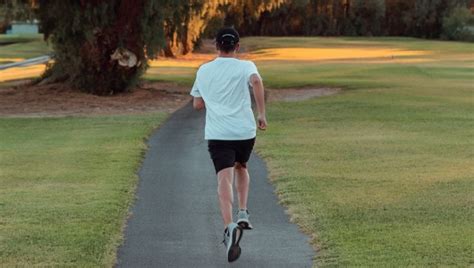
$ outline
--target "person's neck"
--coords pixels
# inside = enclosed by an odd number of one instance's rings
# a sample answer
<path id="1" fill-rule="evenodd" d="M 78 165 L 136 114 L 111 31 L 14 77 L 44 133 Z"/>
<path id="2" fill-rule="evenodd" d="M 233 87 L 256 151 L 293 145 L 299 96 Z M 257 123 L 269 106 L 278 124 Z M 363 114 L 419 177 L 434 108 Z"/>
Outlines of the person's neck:
<path id="1" fill-rule="evenodd" d="M 235 51 L 233 52 L 226 53 L 224 52 L 219 52 L 218 57 L 229 58 L 236 58 L 237 56 L 235 52 Z"/>

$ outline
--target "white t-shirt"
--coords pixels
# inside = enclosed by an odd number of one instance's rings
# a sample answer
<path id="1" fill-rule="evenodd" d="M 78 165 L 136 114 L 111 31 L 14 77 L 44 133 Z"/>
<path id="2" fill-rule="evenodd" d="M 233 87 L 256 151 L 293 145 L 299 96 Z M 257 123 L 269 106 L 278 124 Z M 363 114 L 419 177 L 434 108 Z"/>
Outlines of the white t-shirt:
<path id="1" fill-rule="evenodd" d="M 256 74 L 260 76 L 254 63 L 250 61 L 235 59 L 237 58 L 217 57 L 216 59 L 200 66 L 197 72 L 196 79 L 190 94 L 195 97 L 202 97 L 205 103 L 206 111 L 205 140 L 244 140 L 256 137 L 256 124 L 253 112 L 251 108 L 251 100 L 249 91 L 250 85 L 250 78 L 252 74 Z"/>

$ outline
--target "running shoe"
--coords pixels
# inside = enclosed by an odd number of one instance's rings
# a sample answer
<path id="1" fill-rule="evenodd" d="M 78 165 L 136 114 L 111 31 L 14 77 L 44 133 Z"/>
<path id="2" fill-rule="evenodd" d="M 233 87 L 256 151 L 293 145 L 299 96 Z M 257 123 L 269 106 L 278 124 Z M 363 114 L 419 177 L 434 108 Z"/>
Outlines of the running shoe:
<path id="1" fill-rule="evenodd" d="M 237 219 L 238 217 L 237 224 L 244 229 L 250 230 L 254 228 L 253 227 L 250 222 L 249 219 L 250 214 L 249 214 L 248 210 L 244 209 L 240 209 L 237 216 Z"/>
<path id="2" fill-rule="evenodd" d="M 240 226 L 235 223 L 230 223 L 224 232 L 224 238 L 223 242 L 226 248 L 226 252 L 228 260 L 228 262 L 232 262 L 236 260 L 240 257 L 241 251 L 239 244 L 243 234 L 243 230 Z"/>

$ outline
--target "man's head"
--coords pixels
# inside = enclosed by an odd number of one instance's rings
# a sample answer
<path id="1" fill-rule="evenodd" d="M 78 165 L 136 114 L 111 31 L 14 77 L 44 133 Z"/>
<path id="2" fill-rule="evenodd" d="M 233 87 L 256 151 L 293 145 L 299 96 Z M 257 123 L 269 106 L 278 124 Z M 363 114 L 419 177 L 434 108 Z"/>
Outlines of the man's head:
<path id="1" fill-rule="evenodd" d="M 238 32 L 233 28 L 223 28 L 218 31 L 218 32 L 216 36 L 216 48 L 220 51 L 225 53 L 229 53 L 235 51 L 238 47 L 240 37 L 239 36 Z"/>

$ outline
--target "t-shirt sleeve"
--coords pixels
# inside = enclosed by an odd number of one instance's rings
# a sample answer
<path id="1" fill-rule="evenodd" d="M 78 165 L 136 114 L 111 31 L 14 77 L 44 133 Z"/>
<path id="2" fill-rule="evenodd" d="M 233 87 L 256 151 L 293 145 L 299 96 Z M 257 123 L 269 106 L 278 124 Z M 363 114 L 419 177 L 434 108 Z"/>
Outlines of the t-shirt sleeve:
<path id="1" fill-rule="evenodd" d="M 250 85 L 250 79 L 251 75 L 255 74 L 258 75 L 259 78 L 262 79 L 258 71 L 256 66 L 252 61 L 248 61 L 246 72 L 247 80 Z"/>
<path id="2" fill-rule="evenodd" d="M 191 90 L 190 95 L 194 97 L 201 97 L 201 94 L 199 90 L 199 74 L 197 73 L 195 81 Z"/>

